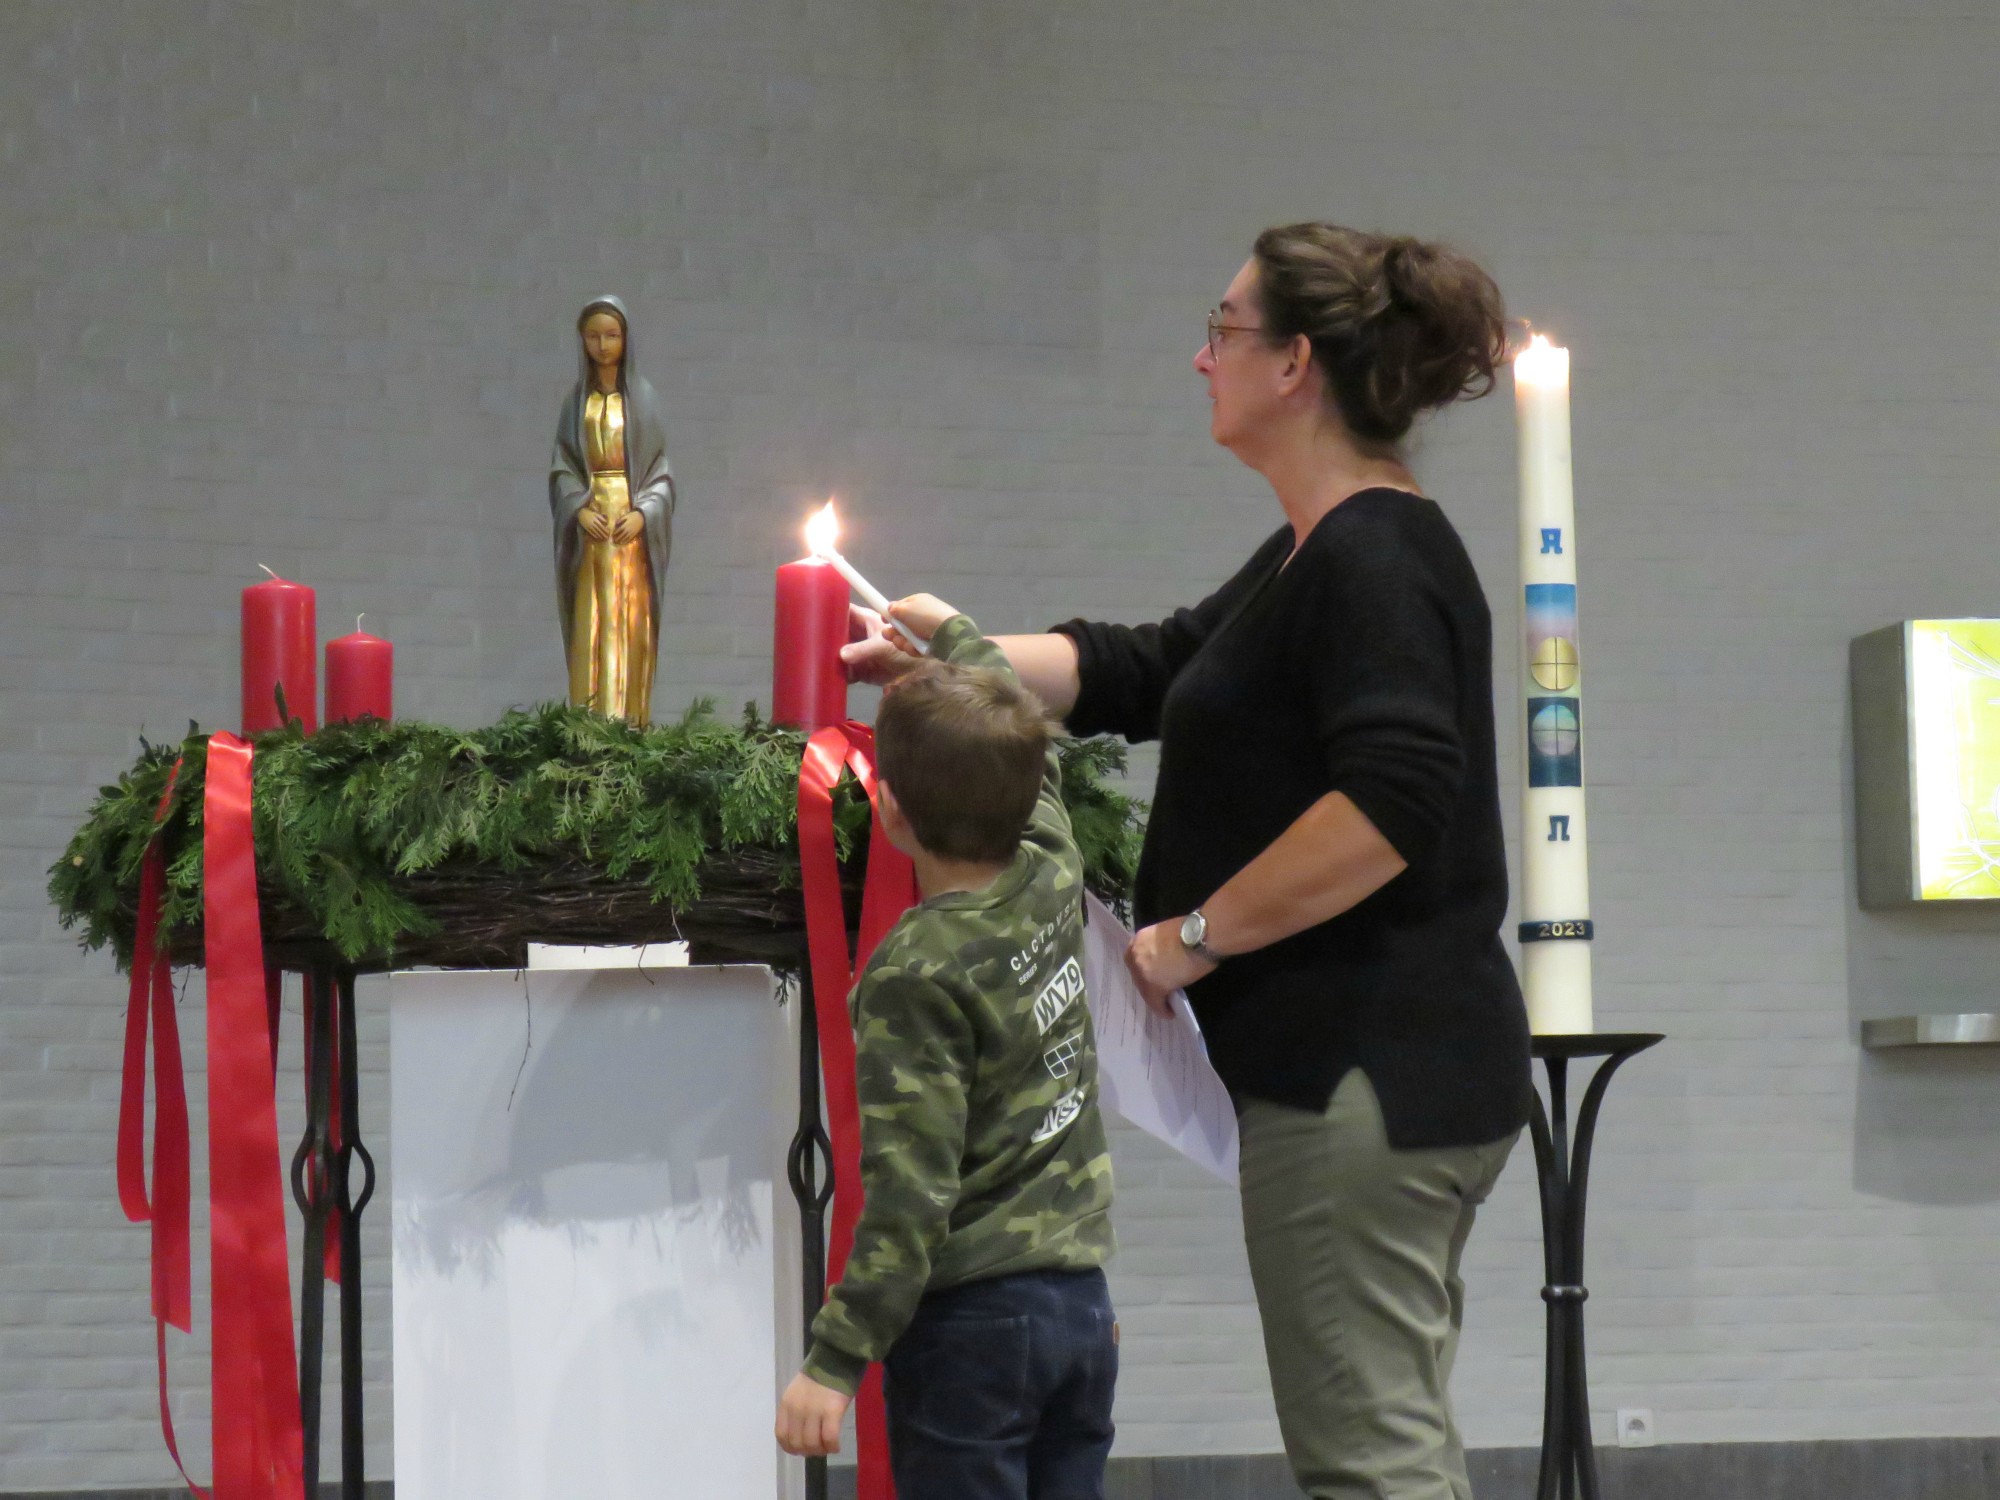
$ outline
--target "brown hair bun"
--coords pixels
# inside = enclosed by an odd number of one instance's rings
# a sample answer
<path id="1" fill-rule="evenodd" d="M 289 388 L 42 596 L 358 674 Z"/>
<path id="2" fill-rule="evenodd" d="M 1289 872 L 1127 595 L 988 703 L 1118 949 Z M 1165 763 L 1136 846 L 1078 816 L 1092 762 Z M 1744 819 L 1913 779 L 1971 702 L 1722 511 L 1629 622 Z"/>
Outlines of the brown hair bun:
<path id="1" fill-rule="evenodd" d="M 1407 237 L 1389 237 L 1319 221 L 1267 228 L 1254 242 L 1258 295 L 1266 337 L 1279 344 L 1303 333 L 1326 373 L 1328 397 L 1351 434 L 1364 445 L 1391 449 L 1404 438 L 1419 415 L 1462 399 L 1490 393 L 1506 351 L 1505 313 L 1498 287 L 1473 260 L 1447 247 Z"/>

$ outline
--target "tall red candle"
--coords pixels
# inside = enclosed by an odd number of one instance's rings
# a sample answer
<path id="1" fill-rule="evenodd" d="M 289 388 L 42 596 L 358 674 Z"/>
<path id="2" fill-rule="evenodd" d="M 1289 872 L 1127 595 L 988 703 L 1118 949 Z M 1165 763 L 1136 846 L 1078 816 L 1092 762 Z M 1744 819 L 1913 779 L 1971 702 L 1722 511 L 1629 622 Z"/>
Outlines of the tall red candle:
<path id="1" fill-rule="evenodd" d="M 387 721 L 393 717 L 393 644 L 387 640 L 360 630 L 358 620 L 355 632 L 328 642 L 325 651 L 325 719 L 330 724 L 371 716 Z"/>
<path id="2" fill-rule="evenodd" d="M 245 735 L 282 727 L 274 693 L 282 683 L 287 712 L 311 732 L 318 727 L 316 662 L 317 648 L 315 596 L 311 587 L 275 577 L 243 589 L 241 603 L 241 726 Z"/>
<path id="3" fill-rule="evenodd" d="M 849 585 L 831 565 L 816 557 L 785 564 L 777 569 L 772 702 L 773 721 L 811 731 L 846 719 L 848 681 L 838 653 L 848 639 Z"/>

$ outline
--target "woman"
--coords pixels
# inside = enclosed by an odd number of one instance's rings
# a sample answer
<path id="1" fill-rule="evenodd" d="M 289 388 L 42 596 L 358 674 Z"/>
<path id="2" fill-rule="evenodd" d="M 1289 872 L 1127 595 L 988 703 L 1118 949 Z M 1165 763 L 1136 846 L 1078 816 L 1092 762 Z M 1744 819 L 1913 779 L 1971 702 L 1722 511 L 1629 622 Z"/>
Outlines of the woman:
<path id="1" fill-rule="evenodd" d="M 1185 986 L 1239 1112 L 1244 1228 L 1285 1446 L 1302 1489 L 1315 1497 L 1440 1500 L 1471 1494 L 1445 1390 L 1462 1315 L 1461 1255 L 1473 1220 L 1527 1117 L 1531 1086 L 1525 1009 L 1499 934 L 1507 897 L 1492 723 L 1490 617 L 1471 563 L 1443 511 L 1423 496 L 1399 449 L 1417 416 L 1492 388 L 1505 343 L 1499 292 L 1477 265 L 1439 247 L 1311 222 L 1267 230 L 1227 291 L 1193 363 L 1208 383 L 1213 438 L 1270 481 L 1286 521 L 1214 595 L 1154 626 L 1071 622 L 1046 635 L 999 639 L 1020 675 L 1075 731 L 1160 739 L 1159 775 L 1134 902 L 1142 924 L 1126 958 L 1149 1002 Z M 847 649 L 857 676 L 891 677 L 902 659 L 871 617 L 869 639 Z"/>
<path id="2" fill-rule="evenodd" d="M 649 723 L 659 624 L 659 603 L 669 556 L 676 492 L 667 461 L 657 395 L 631 365 L 629 321 L 621 300 L 606 295 L 588 302 L 578 317 L 581 374 L 560 415 L 548 484 L 555 532 L 555 563 L 571 703 L 638 724 Z"/>

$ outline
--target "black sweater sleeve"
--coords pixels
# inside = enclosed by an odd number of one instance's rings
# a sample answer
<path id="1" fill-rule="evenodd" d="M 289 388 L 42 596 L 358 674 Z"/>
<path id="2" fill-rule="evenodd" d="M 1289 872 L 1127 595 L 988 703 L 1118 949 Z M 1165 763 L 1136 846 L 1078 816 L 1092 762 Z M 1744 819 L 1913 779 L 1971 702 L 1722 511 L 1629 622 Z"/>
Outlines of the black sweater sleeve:
<path id="1" fill-rule="evenodd" d="M 1460 653 L 1440 584 L 1422 556 L 1386 535 L 1364 533 L 1315 561 L 1312 593 L 1301 621 L 1308 628 L 1294 641 L 1296 679 L 1304 684 L 1310 721 L 1324 750 L 1330 789 L 1345 793 L 1406 862 L 1416 866 L 1435 849 L 1454 813 L 1467 765 L 1460 729 Z"/>
<path id="2" fill-rule="evenodd" d="M 1220 625 L 1229 619 L 1275 570 L 1288 549 L 1292 534 L 1288 525 L 1268 539 L 1236 575 L 1192 608 L 1181 608 L 1160 623 L 1135 626 L 1075 619 L 1053 627 L 1051 632 L 1069 637 L 1078 650 L 1079 694 L 1064 723 L 1078 737 L 1112 732 L 1134 743 L 1158 738 L 1164 696 L 1173 679 Z"/>

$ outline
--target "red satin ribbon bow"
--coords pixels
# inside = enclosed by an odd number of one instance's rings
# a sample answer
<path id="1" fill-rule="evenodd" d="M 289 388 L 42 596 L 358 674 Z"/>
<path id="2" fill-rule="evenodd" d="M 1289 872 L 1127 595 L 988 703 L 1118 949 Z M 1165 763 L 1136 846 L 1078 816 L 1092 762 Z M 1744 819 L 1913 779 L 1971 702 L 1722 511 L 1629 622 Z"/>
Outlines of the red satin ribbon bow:
<path id="1" fill-rule="evenodd" d="M 209 741 L 203 815 L 211 1241 L 212 1397 L 215 1500 L 303 1500 L 303 1447 L 275 1098 L 276 993 L 263 959 L 251 817 L 252 749 L 232 733 L 216 733 Z M 157 844 L 145 856 L 129 998 L 117 1165 L 121 1202 L 129 1218 L 153 1221 L 153 1307 L 158 1324 L 162 1424 L 170 1453 L 180 1462 L 166 1397 L 165 1324 L 191 1329 L 187 1113 L 168 962 L 157 943 L 165 859 Z M 147 1002 L 154 1034 L 156 1112 L 152 1204 L 147 1203 L 142 1162 Z"/>
<path id="2" fill-rule="evenodd" d="M 882 830 L 874 770 L 872 729 L 853 721 L 815 731 L 806 748 L 799 777 L 798 826 L 807 931 L 833 1166 L 834 1192 L 827 1261 L 828 1287 L 836 1285 L 843 1273 L 862 1206 L 860 1125 L 856 1080 L 856 1050 L 848 1000 L 857 972 L 898 917 L 917 899 L 914 870 L 908 857 L 893 847 Z M 832 795 L 845 767 L 851 768 L 874 808 L 857 951 L 850 962 L 834 835 Z M 893 1500 L 880 1366 L 870 1366 L 857 1397 L 857 1500 Z"/>
<path id="3" fill-rule="evenodd" d="M 215 1500 L 303 1500 L 303 1446 L 286 1240 L 282 1169 L 276 1119 L 272 1021 L 261 937 L 251 813 L 252 749 L 234 734 L 216 733 L 210 738 L 204 813 L 204 911 L 208 1055 Z"/>
<path id="4" fill-rule="evenodd" d="M 154 833 L 143 858 L 138 913 L 130 972 L 116 1161 L 120 1205 L 130 1222 L 151 1222 L 151 1310 L 155 1319 L 160 1418 L 167 1449 L 192 1489 L 177 1444 L 168 1396 L 166 1326 L 191 1331 L 190 1145 L 184 1073 L 168 956 L 159 944 L 159 918 L 165 889 L 165 856 L 158 834 L 181 767 L 177 760 L 156 811 Z M 145 1162 L 146 1060 L 149 1020 L 152 1030 L 154 1103 L 152 1193 L 149 1202 Z"/>

